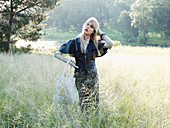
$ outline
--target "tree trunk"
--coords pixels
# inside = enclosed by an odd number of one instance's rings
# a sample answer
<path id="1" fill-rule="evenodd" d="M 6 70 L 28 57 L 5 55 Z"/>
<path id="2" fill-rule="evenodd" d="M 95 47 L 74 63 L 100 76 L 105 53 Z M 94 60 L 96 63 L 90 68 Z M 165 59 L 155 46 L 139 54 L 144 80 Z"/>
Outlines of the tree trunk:
<path id="1" fill-rule="evenodd" d="M 146 44 L 146 33 L 144 29 L 143 36 L 143 43 Z"/>
<path id="2" fill-rule="evenodd" d="M 10 28 L 9 33 L 7 39 L 8 37 L 8 41 L 10 41 L 11 37 L 12 24 L 13 14 L 13 0 L 10 0 L 10 9 L 11 9 L 9 13 L 10 13 L 10 17 L 9 22 Z"/>
<path id="3" fill-rule="evenodd" d="M 164 37 L 166 41 L 168 38 L 168 31 L 164 31 L 163 34 L 164 32 Z"/>

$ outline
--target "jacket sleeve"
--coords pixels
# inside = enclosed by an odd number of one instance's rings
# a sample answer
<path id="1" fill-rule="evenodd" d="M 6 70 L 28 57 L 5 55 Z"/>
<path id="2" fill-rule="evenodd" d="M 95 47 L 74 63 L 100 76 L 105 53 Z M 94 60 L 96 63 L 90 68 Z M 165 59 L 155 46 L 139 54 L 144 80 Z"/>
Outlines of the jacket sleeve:
<path id="1" fill-rule="evenodd" d="M 72 39 L 66 42 L 60 47 L 59 51 L 65 54 L 71 54 L 69 55 L 74 56 L 75 51 L 77 51 L 78 50 L 76 41 L 74 40 L 76 39 Z"/>
<path id="2" fill-rule="evenodd" d="M 101 54 L 96 57 L 100 57 L 106 54 L 108 49 L 109 48 L 103 48 L 105 43 L 104 43 L 100 41 L 99 41 L 98 45 L 98 49 L 100 53 Z"/>

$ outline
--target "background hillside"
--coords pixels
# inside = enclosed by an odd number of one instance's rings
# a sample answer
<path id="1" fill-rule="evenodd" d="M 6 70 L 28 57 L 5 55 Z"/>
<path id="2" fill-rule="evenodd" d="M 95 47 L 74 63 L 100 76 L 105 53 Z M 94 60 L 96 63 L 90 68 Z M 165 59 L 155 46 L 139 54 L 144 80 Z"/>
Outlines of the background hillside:
<path id="1" fill-rule="evenodd" d="M 144 44 L 170 44 L 170 36 L 169 38 L 170 32 L 170 2 L 167 0 L 120 0 L 91 0 L 90 2 L 86 0 L 64 0 L 58 7 L 51 11 L 49 15 L 49 19 L 45 22 L 47 25 L 45 29 L 47 36 L 43 40 L 56 40 L 60 41 L 69 39 L 70 37 L 74 37 L 78 35 L 81 31 L 83 23 L 90 17 L 96 17 L 100 24 L 100 28 L 106 33 L 114 40 L 122 41 L 120 43 L 137 44 L 139 45 Z"/>

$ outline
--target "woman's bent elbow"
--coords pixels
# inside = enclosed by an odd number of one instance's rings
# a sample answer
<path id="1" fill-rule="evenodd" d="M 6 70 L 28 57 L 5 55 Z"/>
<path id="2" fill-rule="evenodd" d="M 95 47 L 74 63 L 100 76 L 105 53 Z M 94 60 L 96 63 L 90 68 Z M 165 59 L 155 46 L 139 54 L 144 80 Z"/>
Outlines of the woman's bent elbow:
<path id="1" fill-rule="evenodd" d="M 60 51 L 56 51 L 56 54 L 55 52 L 54 57 L 56 57 L 57 58 L 60 54 L 61 56 L 61 52 Z"/>
<path id="2" fill-rule="evenodd" d="M 110 49 L 110 47 L 111 49 L 113 45 L 114 47 L 114 42 L 112 41 L 105 43 L 104 47 L 105 45 L 105 47 Z"/>

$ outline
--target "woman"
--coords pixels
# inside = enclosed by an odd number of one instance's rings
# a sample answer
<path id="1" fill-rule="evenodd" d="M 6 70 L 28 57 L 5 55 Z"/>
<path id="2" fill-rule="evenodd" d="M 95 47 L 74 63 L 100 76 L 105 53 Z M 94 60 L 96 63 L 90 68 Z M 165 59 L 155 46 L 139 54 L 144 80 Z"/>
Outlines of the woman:
<path id="1" fill-rule="evenodd" d="M 56 52 L 54 56 L 59 59 L 67 63 L 68 59 L 63 56 L 62 54 L 69 54 L 75 58 L 76 63 L 72 62 L 71 60 L 69 64 L 74 67 L 75 67 L 75 71 L 74 76 L 76 79 L 75 83 L 78 91 L 79 92 L 80 104 L 83 110 L 84 109 L 91 108 L 92 106 L 96 108 L 98 107 L 99 99 L 99 91 L 98 76 L 96 67 L 95 62 L 95 58 L 98 57 L 105 55 L 107 52 L 108 48 L 110 48 L 114 45 L 111 39 L 99 29 L 99 24 L 97 20 L 93 17 L 90 17 L 84 24 L 82 30 L 82 32 L 79 37 L 72 39 L 62 45 L 58 51 Z M 98 40 L 97 34 L 98 35 L 99 34 L 102 40 Z"/>

